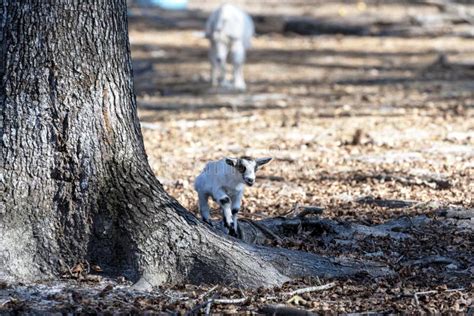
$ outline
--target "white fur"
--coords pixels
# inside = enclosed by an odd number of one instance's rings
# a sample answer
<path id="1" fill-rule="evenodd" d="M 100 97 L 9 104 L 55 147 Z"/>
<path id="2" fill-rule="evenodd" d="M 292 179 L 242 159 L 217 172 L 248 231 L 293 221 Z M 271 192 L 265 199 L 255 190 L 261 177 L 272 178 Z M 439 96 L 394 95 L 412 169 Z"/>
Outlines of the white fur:
<path id="1" fill-rule="evenodd" d="M 251 39 L 254 34 L 254 25 L 250 16 L 240 9 L 230 4 L 224 4 L 211 14 L 206 23 L 205 35 L 210 41 L 210 46 L 209 56 L 211 63 L 211 81 L 213 86 L 221 85 L 225 85 L 225 65 L 230 51 L 231 61 L 233 65 L 233 87 L 241 90 L 245 90 L 246 86 L 243 75 L 243 65 L 245 61 L 246 51 L 251 45 Z"/>
<path id="2" fill-rule="evenodd" d="M 255 181 L 255 172 L 257 167 L 269 162 L 272 158 L 265 158 L 252 160 L 233 158 L 225 158 L 220 160 L 207 163 L 204 169 L 195 180 L 195 188 L 198 194 L 199 202 L 199 209 L 203 220 L 210 224 L 208 198 L 212 197 L 220 206 L 225 226 L 232 230 L 235 235 L 237 231 L 237 214 L 241 206 L 241 202 L 244 191 L 245 185 L 253 185 Z M 245 172 L 241 173 L 236 166 L 239 164 L 245 167 Z"/>

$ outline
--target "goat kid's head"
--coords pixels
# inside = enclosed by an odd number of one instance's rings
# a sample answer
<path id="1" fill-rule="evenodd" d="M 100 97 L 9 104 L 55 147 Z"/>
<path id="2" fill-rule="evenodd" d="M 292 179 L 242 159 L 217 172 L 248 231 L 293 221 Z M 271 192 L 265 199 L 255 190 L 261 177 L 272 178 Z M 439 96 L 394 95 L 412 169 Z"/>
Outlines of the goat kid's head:
<path id="1" fill-rule="evenodd" d="M 272 158 L 268 157 L 266 158 L 262 158 L 254 159 L 250 157 L 245 156 L 238 158 L 225 158 L 226 163 L 234 168 L 240 173 L 245 184 L 251 186 L 255 183 L 256 173 L 257 169 L 261 166 L 270 162 Z"/>

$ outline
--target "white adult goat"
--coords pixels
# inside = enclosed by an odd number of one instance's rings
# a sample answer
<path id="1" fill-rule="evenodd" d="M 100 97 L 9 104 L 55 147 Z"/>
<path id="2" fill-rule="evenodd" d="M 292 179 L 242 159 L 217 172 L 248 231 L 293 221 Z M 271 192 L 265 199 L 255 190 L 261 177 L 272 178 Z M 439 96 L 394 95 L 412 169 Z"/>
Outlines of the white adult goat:
<path id="1" fill-rule="evenodd" d="M 224 4 L 211 14 L 206 23 L 205 33 L 211 44 L 209 55 L 211 63 L 211 80 L 212 86 L 221 86 L 225 85 L 225 68 L 227 57 L 230 51 L 233 68 L 233 88 L 241 90 L 245 90 L 246 86 L 243 75 L 243 66 L 245 59 L 246 51 L 251 45 L 251 39 L 254 34 L 254 25 L 250 16 L 240 9 L 230 4 Z"/>
<path id="2" fill-rule="evenodd" d="M 226 158 L 216 161 L 212 161 L 206 164 L 205 168 L 195 180 L 195 188 L 198 194 L 199 202 L 199 208 L 202 218 L 206 222 L 210 224 L 208 199 L 211 197 L 219 204 L 222 213 L 224 226 L 228 229 L 231 236 L 237 237 L 238 224 L 237 223 L 237 214 L 240 210 L 242 197 L 244 192 L 245 185 L 252 186 L 255 182 L 256 172 L 259 167 L 270 162 L 271 158 L 267 158 L 253 159 L 246 156 L 239 158 Z"/>

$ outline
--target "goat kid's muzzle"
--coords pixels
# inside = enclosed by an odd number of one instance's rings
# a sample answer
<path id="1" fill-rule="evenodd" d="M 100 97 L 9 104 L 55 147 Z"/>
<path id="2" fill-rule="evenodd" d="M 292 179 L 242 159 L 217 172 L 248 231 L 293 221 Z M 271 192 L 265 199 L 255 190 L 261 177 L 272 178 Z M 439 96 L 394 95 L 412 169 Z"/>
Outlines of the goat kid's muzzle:
<path id="1" fill-rule="evenodd" d="M 251 179 L 244 179 L 245 183 L 249 186 L 253 186 L 253 185 L 255 182 L 255 180 Z"/>

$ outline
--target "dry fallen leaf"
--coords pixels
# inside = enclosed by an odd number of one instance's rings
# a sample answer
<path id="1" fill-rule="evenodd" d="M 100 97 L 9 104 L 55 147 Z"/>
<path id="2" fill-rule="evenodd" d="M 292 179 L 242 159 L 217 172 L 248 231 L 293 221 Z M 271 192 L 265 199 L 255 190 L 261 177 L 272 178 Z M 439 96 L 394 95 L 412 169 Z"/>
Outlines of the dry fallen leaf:
<path id="1" fill-rule="evenodd" d="M 300 296 L 299 295 L 295 295 L 288 299 L 287 302 L 289 304 L 302 305 L 307 304 L 307 301 Z"/>
<path id="2" fill-rule="evenodd" d="M 97 265 L 93 265 L 92 264 L 91 269 L 96 272 L 101 272 L 103 271 L 101 267 Z"/>

